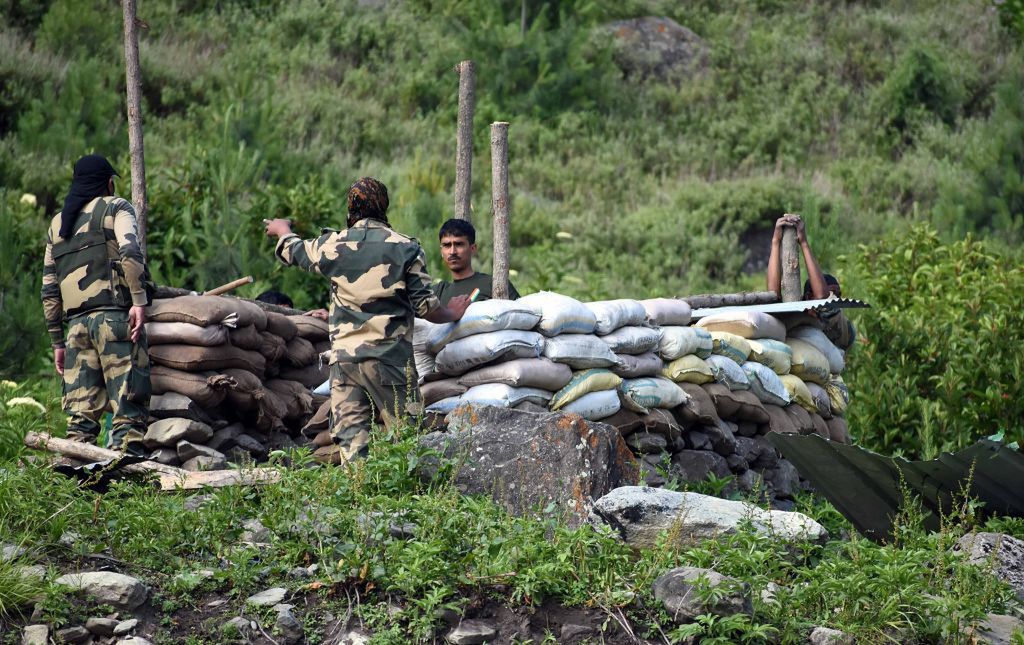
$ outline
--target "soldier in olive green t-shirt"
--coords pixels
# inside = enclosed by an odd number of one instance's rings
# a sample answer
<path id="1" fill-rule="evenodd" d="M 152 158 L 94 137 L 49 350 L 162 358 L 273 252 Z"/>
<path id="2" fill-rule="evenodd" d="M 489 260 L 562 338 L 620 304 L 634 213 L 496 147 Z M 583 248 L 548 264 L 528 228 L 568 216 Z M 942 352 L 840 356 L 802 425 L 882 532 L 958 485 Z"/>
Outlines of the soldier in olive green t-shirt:
<path id="1" fill-rule="evenodd" d="M 477 250 L 475 242 L 475 228 L 466 220 L 450 219 L 442 225 L 439 235 L 443 258 L 453 277 L 453 282 L 437 281 L 431 286 L 443 306 L 453 297 L 461 295 L 469 295 L 476 289 L 481 290 L 476 300 L 484 300 L 492 298 L 492 275 L 473 271 L 472 259 Z M 521 297 L 511 282 L 508 284 L 510 299 L 514 300 Z"/>

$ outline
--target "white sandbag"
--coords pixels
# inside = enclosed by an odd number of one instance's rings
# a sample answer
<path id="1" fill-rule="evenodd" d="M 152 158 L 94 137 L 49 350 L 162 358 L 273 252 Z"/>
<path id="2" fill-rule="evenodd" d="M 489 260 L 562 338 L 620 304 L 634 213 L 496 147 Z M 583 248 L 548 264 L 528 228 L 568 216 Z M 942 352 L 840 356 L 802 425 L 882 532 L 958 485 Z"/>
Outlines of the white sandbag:
<path id="1" fill-rule="evenodd" d="M 451 396 L 431 404 L 425 408 L 425 412 L 447 414 L 464 403 L 461 400 L 461 396 Z"/>
<path id="2" fill-rule="evenodd" d="M 544 343 L 543 350 L 543 355 L 553 361 L 566 364 L 575 369 L 581 369 L 607 367 L 617 364 L 618 360 L 607 344 L 603 343 L 598 337 L 591 334 L 568 334 L 547 339 Z"/>
<path id="3" fill-rule="evenodd" d="M 570 297 L 551 292 L 541 291 L 521 298 L 515 302 L 541 316 L 541 320 L 536 327 L 536 331 L 546 336 L 555 336 L 561 334 L 593 334 L 597 323 L 596 316 L 584 304 Z"/>
<path id="4" fill-rule="evenodd" d="M 643 324 L 647 316 L 646 311 L 641 303 L 635 300 L 627 299 L 618 299 L 585 303 L 585 305 L 595 316 L 596 320 L 595 333 L 599 335 L 605 335 L 625 326 L 635 326 Z"/>
<path id="5" fill-rule="evenodd" d="M 653 408 L 671 409 L 688 402 L 690 398 L 683 389 L 671 380 L 661 377 L 645 377 L 641 378 L 623 380 L 618 389 L 622 399 L 622 403 L 626 408 L 641 414 L 646 414 Z"/>
<path id="6" fill-rule="evenodd" d="M 661 327 L 662 334 L 658 350 L 661 356 L 667 361 L 672 361 L 687 355 L 693 354 L 701 358 L 706 358 L 712 354 L 713 343 L 710 333 L 706 330 L 694 327 L 672 326 Z"/>
<path id="7" fill-rule="evenodd" d="M 330 396 L 330 380 L 329 378 L 312 390 L 313 394 L 321 396 Z"/>
<path id="8" fill-rule="evenodd" d="M 750 388 L 750 384 L 745 372 L 738 362 L 731 358 L 717 354 L 709 357 L 706 361 L 711 370 L 716 382 L 720 383 L 728 387 L 731 391 L 740 390 L 746 390 Z"/>
<path id="9" fill-rule="evenodd" d="M 545 407 L 552 396 L 552 392 L 536 388 L 520 387 L 513 387 L 508 385 L 495 383 L 488 383 L 469 388 L 460 398 L 462 403 L 470 403 L 478 405 L 487 405 L 506 408 L 512 407 L 526 401 Z"/>
<path id="10" fill-rule="evenodd" d="M 812 382 L 807 382 L 806 385 L 808 390 L 811 394 L 819 415 L 826 419 L 830 419 L 833 415 L 831 405 L 830 396 L 824 387 Z"/>
<path id="11" fill-rule="evenodd" d="M 144 326 L 148 345 L 169 344 L 182 344 L 198 346 L 214 346 L 227 344 L 229 327 L 218 324 L 212 324 L 204 327 L 196 324 L 185 322 L 147 322 Z"/>
<path id="12" fill-rule="evenodd" d="M 518 301 L 490 299 L 471 303 L 459 321 L 437 326 L 430 336 L 428 348 L 435 356 L 446 345 L 455 340 L 478 334 L 504 330 L 532 330 L 541 319 L 540 315 L 527 306 L 520 305 Z"/>
<path id="13" fill-rule="evenodd" d="M 626 378 L 636 378 L 646 376 L 655 376 L 660 375 L 664 364 L 660 356 L 653 352 L 647 352 L 639 355 L 616 354 L 619 364 L 610 368 L 612 372 L 621 377 Z"/>
<path id="14" fill-rule="evenodd" d="M 727 332 L 748 339 L 760 339 L 764 338 L 782 341 L 786 339 L 786 328 L 784 324 L 772 315 L 763 312 L 753 311 L 735 311 L 710 315 L 699 320 L 695 325 L 713 331 Z"/>
<path id="15" fill-rule="evenodd" d="M 785 343 L 769 339 L 748 341 L 751 350 L 748 360 L 763 364 L 770 368 L 778 375 L 788 374 L 791 370 L 792 358 L 792 349 Z"/>
<path id="16" fill-rule="evenodd" d="M 554 362 L 546 358 L 522 358 L 484 366 L 463 374 L 458 380 L 463 386 L 472 387 L 487 383 L 501 383 L 514 387 L 529 387 L 552 391 L 557 391 L 567 384 L 573 376 L 572 369 L 567 365 Z"/>
<path id="17" fill-rule="evenodd" d="M 445 334 L 442 328 L 446 325 L 439 325 L 417 317 L 414 321 L 413 339 L 414 361 L 420 382 L 428 375 L 436 371 L 434 352 L 429 349 L 433 337 Z"/>
<path id="18" fill-rule="evenodd" d="M 658 348 L 661 337 L 661 329 L 639 326 L 625 326 L 605 335 L 598 337 L 609 346 L 615 354 L 628 354 L 632 355 L 644 353 Z"/>
<path id="19" fill-rule="evenodd" d="M 448 375 L 460 375 L 476 366 L 504 357 L 517 358 L 535 358 L 539 356 L 544 346 L 544 338 L 536 332 L 516 330 L 505 330 L 474 335 L 449 343 L 436 357 L 437 370 Z"/>
<path id="20" fill-rule="evenodd" d="M 746 361 L 742 367 L 747 376 L 751 391 L 762 403 L 780 406 L 788 405 L 791 401 L 789 394 L 781 380 L 774 370 L 764 364 L 752 361 Z"/>
<path id="21" fill-rule="evenodd" d="M 621 407 L 621 403 L 617 390 L 605 390 L 589 393 L 583 396 L 562 408 L 562 412 L 576 414 L 588 420 L 600 420 L 618 412 Z"/>
<path id="22" fill-rule="evenodd" d="M 665 298 L 656 298 L 639 301 L 646 311 L 648 322 L 660 327 L 667 326 L 685 326 L 690 324 L 692 313 L 691 307 L 685 300 Z"/>
<path id="23" fill-rule="evenodd" d="M 824 355 L 828 362 L 830 373 L 835 374 L 842 373 L 845 367 L 844 353 L 828 338 L 822 330 L 815 327 L 805 325 L 792 329 L 789 333 L 790 337 L 802 340 L 813 346 Z"/>

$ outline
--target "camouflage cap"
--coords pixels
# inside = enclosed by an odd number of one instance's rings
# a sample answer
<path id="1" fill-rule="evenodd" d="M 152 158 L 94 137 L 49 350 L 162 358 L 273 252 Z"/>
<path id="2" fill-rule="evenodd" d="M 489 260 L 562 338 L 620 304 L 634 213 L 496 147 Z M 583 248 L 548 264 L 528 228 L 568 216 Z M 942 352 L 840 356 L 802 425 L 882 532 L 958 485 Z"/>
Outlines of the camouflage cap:
<path id="1" fill-rule="evenodd" d="M 363 177 L 355 182 L 348 191 L 347 202 L 349 217 L 356 220 L 372 217 L 387 222 L 386 214 L 389 206 L 389 199 L 386 186 L 377 179 L 370 177 Z"/>

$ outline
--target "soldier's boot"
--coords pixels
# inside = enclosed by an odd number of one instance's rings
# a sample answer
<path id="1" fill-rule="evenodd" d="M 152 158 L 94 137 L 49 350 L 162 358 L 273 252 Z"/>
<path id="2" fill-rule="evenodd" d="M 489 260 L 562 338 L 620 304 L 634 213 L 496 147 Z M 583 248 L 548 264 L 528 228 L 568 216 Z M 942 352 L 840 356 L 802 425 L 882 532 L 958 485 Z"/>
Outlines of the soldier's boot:
<path id="1" fill-rule="evenodd" d="M 66 434 L 66 438 L 71 441 L 88 444 L 96 445 L 98 437 L 98 433 L 94 433 L 82 430 L 69 428 Z"/>
<path id="2" fill-rule="evenodd" d="M 116 450 L 120 450 L 131 456 L 145 456 L 147 452 L 143 444 L 143 433 L 139 430 L 133 427 L 126 428 L 122 427 L 113 428 L 111 434 L 110 449 Z"/>

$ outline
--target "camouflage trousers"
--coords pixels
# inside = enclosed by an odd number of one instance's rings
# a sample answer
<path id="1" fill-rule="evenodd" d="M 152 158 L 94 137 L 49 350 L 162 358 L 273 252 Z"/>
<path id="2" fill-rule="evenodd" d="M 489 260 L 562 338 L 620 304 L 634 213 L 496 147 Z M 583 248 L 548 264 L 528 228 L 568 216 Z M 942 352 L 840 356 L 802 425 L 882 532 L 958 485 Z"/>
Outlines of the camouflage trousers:
<path id="1" fill-rule="evenodd" d="M 146 431 L 151 390 L 148 348 L 144 330 L 136 344 L 131 341 L 127 310 L 101 310 L 70 318 L 65 356 L 63 409 L 69 416 L 68 437 L 82 441 L 95 441 L 100 431 L 99 421 L 108 409 L 113 415 L 110 447 L 119 449 L 123 446 L 131 453 L 142 454 L 141 440 Z"/>
<path id="2" fill-rule="evenodd" d="M 371 427 L 379 420 L 389 427 L 406 414 L 406 404 L 418 401 L 419 394 L 415 372 L 408 376 L 404 368 L 370 359 L 358 362 L 334 362 L 330 369 L 331 391 L 331 435 L 335 445 L 327 461 L 337 464 L 367 455 Z"/>

